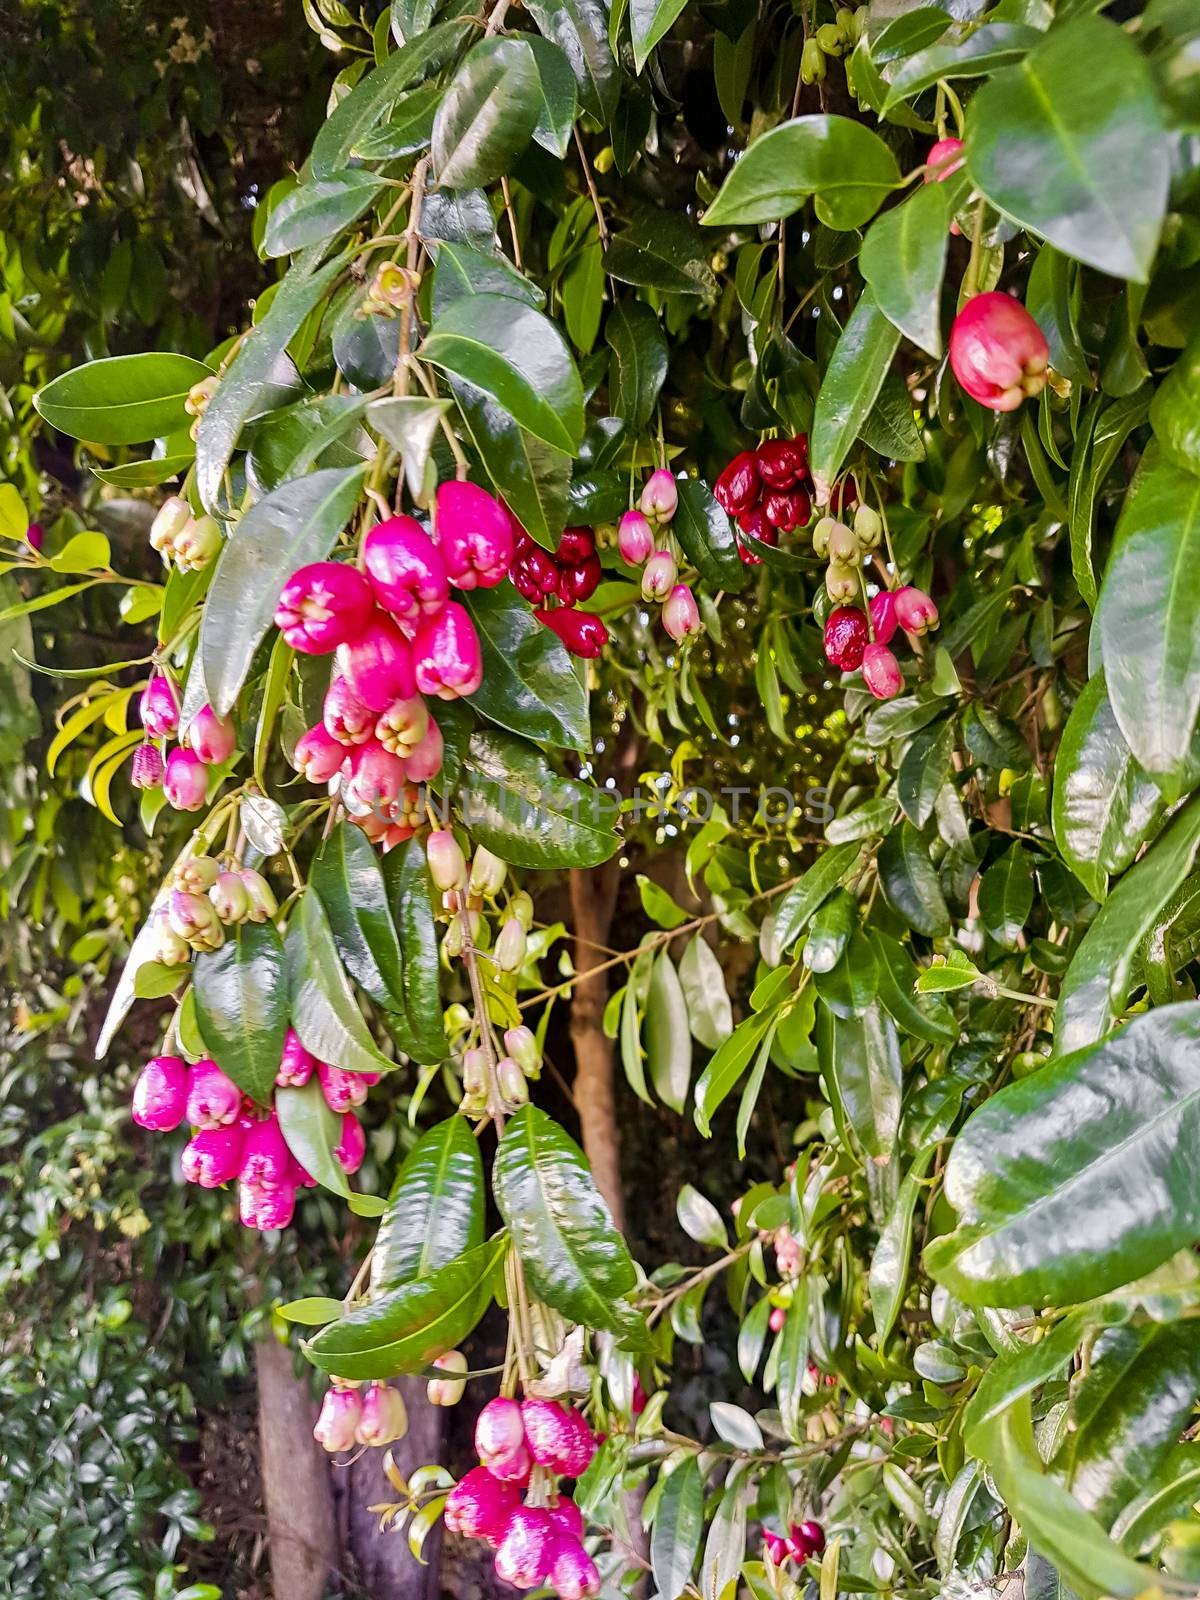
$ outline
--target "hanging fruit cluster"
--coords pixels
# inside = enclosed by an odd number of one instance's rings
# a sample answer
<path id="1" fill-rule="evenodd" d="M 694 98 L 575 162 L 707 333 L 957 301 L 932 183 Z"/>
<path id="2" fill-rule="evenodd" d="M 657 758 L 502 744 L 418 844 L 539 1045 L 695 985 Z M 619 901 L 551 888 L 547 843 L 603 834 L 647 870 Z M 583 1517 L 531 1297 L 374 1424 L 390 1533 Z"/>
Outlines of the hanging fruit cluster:
<path id="1" fill-rule="evenodd" d="M 791 532 L 808 524 L 812 514 L 814 487 L 809 469 L 807 434 L 798 434 L 791 438 L 772 438 L 763 441 L 754 451 L 742 451 L 729 462 L 716 481 L 713 492 L 719 504 L 735 522 L 740 535 L 777 547 L 780 532 Z M 762 558 L 739 536 L 739 553 L 746 564 L 758 564 Z"/>
<path id="2" fill-rule="evenodd" d="M 571 653 L 589 660 L 599 656 L 610 635 L 600 616 L 577 608 L 591 597 L 603 577 L 592 530 L 577 526 L 564 530 L 554 555 L 537 545 L 523 530 L 518 528 L 509 576 L 517 589 L 534 607 L 538 620 L 553 631 Z"/>
<path id="3" fill-rule="evenodd" d="M 618 550 L 623 560 L 631 566 L 643 568 L 641 591 L 643 600 L 660 602 L 663 626 L 673 640 L 680 642 L 699 631 L 702 625 L 696 600 L 689 584 L 679 582 L 679 555 L 668 529 L 678 507 L 678 492 L 675 480 L 667 469 L 659 469 L 651 474 L 640 495 L 638 505 L 622 514 L 618 527 Z"/>

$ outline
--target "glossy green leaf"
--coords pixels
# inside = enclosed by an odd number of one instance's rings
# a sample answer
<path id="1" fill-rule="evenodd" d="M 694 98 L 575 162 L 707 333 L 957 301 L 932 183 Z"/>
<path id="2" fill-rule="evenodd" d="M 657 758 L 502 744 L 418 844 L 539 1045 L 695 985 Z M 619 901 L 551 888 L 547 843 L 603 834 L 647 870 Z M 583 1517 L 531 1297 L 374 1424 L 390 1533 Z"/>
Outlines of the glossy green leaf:
<path id="1" fill-rule="evenodd" d="M 680 1225 L 690 1238 L 713 1249 L 724 1251 L 729 1249 L 728 1234 L 717 1207 L 690 1184 L 685 1184 L 681 1189 L 677 1198 L 676 1213 Z"/>
<path id="2" fill-rule="evenodd" d="M 465 1118 L 454 1115 L 435 1125 L 418 1140 L 397 1172 L 376 1237 L 371 1272 L 373 1290 L 386 1290 L 426 1277 L 482 1244 L 484 1233 L 484 1177 L 478 1142 Z"/>
<path id="3" fill-rule="evenodd" d="M 503 1235 L 468 1252 L 430 1274 L 383 1293 L 322 1330 L 303 1347 L 308 1358 L 320 1371 L 356 1381 L 393 1377 L 406 1372 L 420 1372 L 442 1354 L 458 1345 L 473 1329 L 491 1301 L 495 1281 L 509 1243 Z"/>
<path id="4" fill-rule="evenodd" d="M 1136 761 L 1116 721 L 1101 671 L 1090 679 L 1072 709 L 1061 738 L 1053 771 L 1052 819 L 1055 841 L 1063 858 L 1094 900 L 1104 900 L 1108 873 L 1119 874 L 1129 866 L 1163 814 L 1164 804 L 1162 794 Z"/>
<path id="5" fill-rule="evenodd" d="M 465 756 L 461 793 L 463 811 L 473 837 L 514 866 L 540 869 L 591 866 L 607 860 L 619 842 L 611 824 L 616 813 L 609 796 L 584 783 L 557 775 L 539 748 L 511 734 L 480 730 L 472 736 Z"/>
<path id="6" fill-rule="evenodd" d="M 881 883 L 888 900 L 897 913 L 916 931 L 930 937 L 943 937 L 950 933 L 950 918 L 937 873 L 931 862 L 928 848 L 918 831 L 907 821 L 884 838 L 877 857 Z"/>
<path id="7" fill-rule="evenodd" d="M 628 226 L 611 238 L 605 256 L 605 270 L 619 281 L 671 294 L 708 295 L 715 292 L 716 281 L 708 260 L 705 241 L 688 220 L 676 212 L 640 206 L 634 211 Z"/>
<path id="8" fill-rule="evenodd" d="M 402 457 L 406 485 L 414 498 L 423 501 L 427 490 L 426 476 L 434 445 L 442 420 L 450 408 L 450 401 L 411 396 L 385 398 L 372 403 L 367 410 L 368 420 L 386 441 L 397 449 Z"/>
<path id="9" fill-rule="evenodd" d="M 699 1130 L 706 1137 L 711 1136 L 711 1118 L 739 1081 L 767 1032 L 775 1022 L 775 1013 L 769 1010 L 753 1013 L 737 1026 L 715 1053 L 697 1082 L 694 1099 L 694 1119 Z"/>
<path id="10" fill-rule="evenodd" d="M 815 973 L 826 973 L 832 970 L 842 958 L 852 934 L 857 926 L 857 903 L 853 895 L 843 889 L 837 889 L 815 912 L 810 923 L 808 936 L 801 953 L 804 965 Z"/>
<path id="11" fill-rule="evenodd" d="M 535 307 L 543 306 L 545 297 L 537 287 L 504 258 L 465 242 L 442 242 L 437 248 L 437 270 L 434 283 L 433 312 L 435 319 L 457 299 L 478 294 L 495 294 L 517 299 Z"/>
<path id="12" fill-rule="evenodd" d="M 710 1050 L 717 1050 L 733 1029 L 732 1009 L 722 968 L 716 954 L 698 931 L 690 941 L 679 963 L 678 975 L 682 986 L 691 1033 L 698 1043 Z"/>
<path id="13" fill-rule="evenodd" d="M 1040 41 L 1041 35 L 1037 29 L 1014 23 L 994 22 L 974 28 L 948 41 L 945 29 L 940 41 L 911 54 L 895 69 L 883 107 L 888 110 L 901 101 L 912 97 L 944 78 L 965 78 L 985 76 L 1022 60 L 1028 51 Z"/>
<path id="14" fill-rule="evenodd" d="M 877 218 L 866 233 L 858 263 L 881 312 L 902 334 L 935 358 L 941 357 L 940 300 L 951 217 L 947 184 L 932 181 L 916 189 L 907 200 Z"/>
<path id="15" fill-rule="evenodd" d="M 800 880 L 781 897 L 776 911 L 774 937 L 781 951 L 787 951 L 807 925 L 818 908 L 848 875 L 859 859 L 861 851 L 857 841 L 848 841 L 825 851 L 803 875 Z"/>
<path id="16" fill-rule="evenodd" d="M 686 558 L 712 587 L 737 592 L 743 587 L 746 569 L 737 553 L 736 541 L 728 517 L 704 484 L 699 479 L 682 479 L 677 483 L 678 505 L 670 527 Z"/>
<path id="17" fill-rule="evenodd" d="M 1200 1449 L 1193 1443 L 1178 1446 L 1169 1453 L 1152 1481 L 1128 1502 L 1112 1525 L 1111 1533 L 1131 1554 L 1145 1554 L 1170 1521 L 1189 1512 L 1200 1494 Z"/>
<path id="18" fill-rule="evenodd" d="M 270 1105 L 288 1023 L 289 990 L 284 948 L 273 923 L 240 925 L 218 950 L 197 956 L 193 976 L 197 1022 L 208 1053 L 243 1091 L 261 1104 Z"/>
<path id="19" fill-rule="evenodd" d="M 102 358 L 67 371 L 43 387 L 33 398 L 36 409 L 49 425 L 71 437 L 95 443 L 114 444 L 138 443 L 186 429 L 190 420 L 183 406 L 190 388 L 210 375 L 211 369 L 197 361 L 175 353 L 146 353 Z"/>
<path id="20" fill-rule="evenodd" d="M 811 468 L 819 497 L 827 494 L 881 389 L 886 374 L 899 343 L 899 330 L 883 315 L 869 289 L 863 293 L 842 333 L 826 370 L 816 402 L 810 445 Z"/>
<path id="21" fill-rule="evenodd" d="M 284 584 L 296 568 L 326 557 L 357 504 L 365 467 L 324 469 L 282 485 L 249 508 L 221 552 L 202 617 L 199 646 L 208 701 L 222 716 L 234 707 L 258 645 L 271 624 Z"/>
<path id="22" fill-rule="evenodd" d="M 386 122 L 361 136 L 354 145 L 353 154 L 355 158 L 368 161 L 392 160 L 425 150 L 431 141 L 434 117 L 444 92 L 440 86 L 426 84 L 413 89 L 396 104 Z"/>
<path id="23" fill-rule="evenodd" d="M 979 916 L 989 935 L 1005 948 L 1015 948 L 1032 909 L 1034 896 L 1033 873 L 1030 858 L 1019 843 L 1014 843 L 1001 858 L 986 869 L 980 881 L 978 900 Z"/>
<path id="24" fill-rule="evenodd" d="M 506 296 L 487 294 L 454 303 L 438 318 L 421 348 L 421 357 L 452 376 L 463 379 L 493 397 L 518 425 L 553 447 L 573 454 L 583 433 L 583 400 L 579 377 L 565 341 L 555 325 L 537 311 Z"/>
<path id="25" fill-rule="evenodd" d="M 263 242 L 263 253 L 268 257 L 281 257 L 331 238 L 361 217 L 383 189 L 382 180 L 362 168 L 351 168 L 329 179 L 314 179 L 293 189 L 269 214 Z"/>
<path id="26" fill-rule="evenodd" d="M 572 1321 L 612 1332 L 620 1342 L 636 1349 L 645 1348 L 648 1338 L 643 1318 L 623 1301 L 637 1281 L 628 1249 L 595 1185 L 582 1151 L 557 1123 L 537 1107 L 525 1106 L 510 1120 L 497 1149 L 492 1176 L 494 1194 L 534 1294 Z"/>
<path id="27" fill-rule="evenodd" d="M 898 1037 L 891 1019 L 877 1003 L 869 1005 L 860 1016 L 834 1016 L 828 1021 L 828 1051 L 822 1051 L 822 1065 L 829 1075 L 829 1088 L 866 1159 L 879 1163 L 887 1162 L 894 1150 L 900 1121 L 902 1074 Z"/>
<path id="28" fill-rule="evenodd" d="M 682 1114 L 691 1078 L 692 1049 L 686 1000 L 679 976 L 665 948 L 657 956 L 652 967 L 646 1004 L 645 1027 L 646 1050 L 651 1082 L 659 1099 L 676 1113 Z"/>
<path id="29" fill-rule="evenodd" d="M 439 988 L 439 962 L 432 887 L 422 839 L 415 837 L 391 851 L 383 858 L 383 873 L 403 957 L 404 1021 L 404 1050 L 421 1064 L 433 1064 L 442 1061 L 448 1053 Z"/>
<path id="30" fill-rule="evenodd" d="M 322 903 L 340 958 L 353 979 L 378 1005 L 390 1011 L 404 1011 L 403 959 L 388 900 L 380 858 L 362 829 L 345 820 L 338 823 L 315 855 L 309 877 L 310 886 Z"/>
<path id="31" fill-rule="evenodd" d="M 896 796 L 909 820 L 918 828 L 923 828 L 933 815 L 938 795 L 951 772 L 956 733 L 954 722 L 949 720 L 922 730 L 915 735 L 902 759 L 897 776 Z"/>
<path id="32" fill-rule="evenodd" d="M 1180 355 L 1155 392 L 1150 410 L 1150 416 L 1156 438 L 1165 457 L 1172 465 L 1200 475 L 1200 337 L 1195 337 Z"/>
<path id="33" fill-rule="evenodd" d="M 1119 727 L 1138 762 L 1157 781 L 1169 800 L 1183 793 L 1200 703 L 1200 646 L 1190 598 L 1191 580 L 1200 556 L 1200 478 L 1146 453 L 1122 512 L 1096 612 L 1095 624 L 1109 697 Z"/>
<path id="34" fill-rule="evenodd" d="M 652 415 L 668 369 L 668 348 L 657 318 L 650 308 L 638 301 L 619 299 L 613 305 L 605 325 L 605 338 L 613 353 L 609 376 L 609 401 L 613 414 L 623 419 L 631 431 L 639 432 L 646 427 Z"/>
<path id="35" fill-rule="evenodd" d="M 977 1430 L 989 1427 L 1011 1406 L 1049 1381 L 1066 1373 L 1083 1338 L 1103 1317 L 1097 1312 L 1080 1310 L 1065 1317 L 1048 1332 L 1033 1342 L 1018 1341 L 1014 1349 L 1000 1354 L 987 1368 L 964 1413 L 963 1426 L 969 1443 Z"/>
<path id="36" fill-rule="evenodd" d="M 383 1202 L 374 1195 L 355 1195 L 351 1189 L 346 1173 L 334 1153 L 342 1138 L 342 1117 L 329 1108 L 320 1083 L 314 1075 L 303 1087 L 281 1087 L 276 1089 L 273 1102 L 278 1118 L 280 1130 L 291 1153 L 310 1176 L 328 1190 L 348 1200 L 351 1210 L 362 1215 L 377 1215 L 382 1209 Z"/>
<path id="37" fill-rule="evenodd" d="M 1102 1038 L 1116 1023 L 1124 1008 L 1133 974 L 1135 956 L 1162 909 L 1190 872 L 1200 841 L 1200 803 L 1193 801 L 1179 814 L 1146 854 L 1123 876 L 1087 930 L 1073 956 L 1061 985 L 1056 1020 L 1056 1049 L 1062 1054 Z"/>
<path id="38" fill-rule="evenodd" d="M 902 1033 L 931 1043 L 952 1042 L 958 1038 L 958 1028 L 953 1015 L 942 1001 L 931 999 L 918 1004 L 914 991 L 920 982 L 916 968 L 907 950 L 894 938 L 878 929 L 869 929 L 869 935 L 875 947 L 877 958 L 877 990 L 879 999 Z M 925 985 L 921 992 L 928 992 L 932 985 Z M 967 977 L 967 984 L 975 980 Z"/>
<path id="39" fill-rule="evenodd" d="M 795 1443 L 805 1439 L 803 1407 L 803 1384 L 807 1373 L 809 1354 L 810 1285 L 807 1276 L 793 1280 L 792 1293 L 779 1343 L 776 1394 L 784 1434 Z"/>
<path id="40" fill-rule="evenodd" d="M 532 52 L 537 69 L 539 98 L 538 115 L 533 134 L 534 141 L 553 155 L 564 157 L 571 142 L 571 133 L 578 110 L 578 100 L 574 74 L 562 49 L 551 40 L 532 33 L 525 37 L 525 42 Z"/>
<path id="41" fill-rule="evenodd" d="M 486 718 L 503 728 L 532 740 L 583 751 L 592 747 L 587 693 L 570 656 L 556 635 L 537 620 L 527 602 L 520 597 L 509 582 L 496 587 L 465 592 L 462 599 L 475 624 L 483 659 L 483 677 L 480 689 L 469 700 Z"/>
<path id="42" fill-rule="evenodd" d="M 599 123 L 607 124 L 615 114 L 620 93 L 620 74 L 608 39 L 608 10 L 601 0 L 530 0 L 527 9 L 545 38 L 554 42 L 564 54 L 575 76 L 580 106 Z"/>
<path id="43" fill-rule="evenodd" d="M 654 1581 L 661 1600 L 678 1600 L 689 1584 L 704 1525 L 704 1487 L 695 1456 L 689 1453 L 680 1459 L 666 1478 L 658 1503 L 651 1537 L 650 1552 Z"/>
<path id="44" fill-rule="evenodd" d="M 305 1047 L 320 1060 L 331 1062 L 348 1071 L 389 1072 L 394 1064 L 378 1050 L 361 1015 L 351 984 L 341 963 L 329 922 L 318 895 L 309 888 L 301 893 L 291 915 L 286 938 L 286 950 L 291 992 L 291 1022 Z"/>
<path id="45" fill-rule="evenodd" d="M 702 220 L 709 226 L 744 225 L 771 221 L 793 214 L 812 195 L 818 220 L 835 229 L 846 230 L 865 224 L 901 179 L 894 156 L 882 139 L 862 124 L 840 116 L 816 115 L 795 118 L 759 136 L 734 166 Z"/>
<path id="46" fill-rule="evenodd" d="M 1200 1131 L 1200 1001 L 1140 1015 L 1111 1037 L 1053 1060 L 1032 1076 L 1007 1086 L 976 1111 L 956 1140 L 946 1170 L 946 1196 L 959 1215 L 959 1228 L 926 1248 L 928 1271 L 969 1304 L 1071 1304 L 1108 1291 L 1156 1268 L 1200 1232 L 1200 1193 L 1194 1185 L 1190 1152 Z"/>
<path id="47" fill-rule="evenodd" d="M 540 114 L 542 102 L 540 77 L 532 52 L 521 38 L 496 36 L 480 40 L 461 62 L 436 113 L 432 136 L 433 171 L 439 184 L 450 189 L 486 185 L 507 172 L 529 143 Z"/>
<path id="48" fill-rule="evenodd" d="M 463 418 L 493 486 L 532 539 L 546 549 L 555 550 L 568 518 L 568 495 L 571 477 L 571 456 L 548 445 L 517 425 L 499 404 L 481 390 L 459 380 L 451 384 Z"/>
<path id="49" fill-rule="evenodd" d="M 1080 428 L 1071 457 L 1068 487 L 1068 517 L 1070 529 L 1073 572 L 1086 603 L 1094 609 L 1098 596 L 1092 561 L 1093 530 L 1096 502 L 1103 486 L 1131 432 L 1146 419 L 1148 400 L 1144 390 L 1106 404 Z"/>
<path id="50" fill-rule="evenodd" d="M 683 10 L 687 0 L 630 0 L 628 5 L 635 72 L 641 73 L 650 54 L 666 35 Z M 674 1596 L 664 1596 L 664 1600 L 674 1600 Z"/>
<path id="51" fill-rule="evenodd" d="M 1149 66 L 1129 37 L 1113 22 L 1083 14 L 1046 34 L 1015 67 L 991 77 L 971 101 L 966 132 L 967 167 L 973 181 L 998 208 L 1069 255 L 1114 276 L 1147 281 L 1166 207 L 1171 151 L 1163 122 L 1160 99 Z"/>

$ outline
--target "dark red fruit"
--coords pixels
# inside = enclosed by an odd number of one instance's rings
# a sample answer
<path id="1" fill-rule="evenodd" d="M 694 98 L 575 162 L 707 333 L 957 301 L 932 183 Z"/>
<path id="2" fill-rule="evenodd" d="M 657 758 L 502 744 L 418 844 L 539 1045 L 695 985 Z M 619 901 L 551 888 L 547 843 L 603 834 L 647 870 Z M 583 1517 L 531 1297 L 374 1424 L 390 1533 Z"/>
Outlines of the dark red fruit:
<path id="1" fill-rule="evenodd" d="M 756 452 L 756 461 L 762 480 L 770 489 L 783 490 L 793 487 L 803 474 L 805 463 L 804 455 L 792 439 L 775 439 L 762 442 Z"/>
<path id="2" fill-rule="evenodd" d="M 830 497 L 829 510 L 831 515 L 840 517 L 848 510 L 856 505 L 858 500 L 856 488 L 852 479 L 846 479 L 834 489 Z"/>
<path id="3" fill-rule="evenodd" d="M 811 503 L 807 494 L 803 490 L 781 491 L 776 490 L 768 494 L 763 501 L 763 508 L 767 520 L 773 527 L 785 531 L 791 531 L 804 525 L 811 515 Z"/>
<path id="4" fill-rule="evenodd" d="M 523 575 L 543 597 L 557 592 L 559 578 L 559 568 L 554 558 L 538 546 L 531 546 L 513 566 L 512 571 L 514 584 L 517 580 L 517 574 Z"/>
<path id="5" fill-rule="evenodd" d="M 591 529 L 583 527 L 567 528 L 562 534 L 556 553 L 558 562 L 569 567 L 580 566 L 595 555 L 595 538 Z"/>
<path id="6" fill-rule="evenodd" d="M 587 600 L 594 593 L 602 578 L 602 569 L 597 556 L 591 555 L 582 564 L 563 567 L 560 572 L 558 588 L 559 597 L 565 605 L 573 605 Z"/>
<path id="7" fill-rule="evenodd" d="M 741 532 L 772 546 L 778 546 L 778 530 L 768 522 L 761 503 L 737 518 L 738 527 Z M 738 542 L 738 554 L 745 565 L 761 565 L 762 557 L 744 544 L 739 537 Z"/>
<path id="8" fill-rule="evenodd" d="M 545 597 L 537 584 L 520 563 L 514 563 L 509 575 L 512 582 L 522 596 L 533 605 L 539 605 Z"/>
<path id="9" fill-rule="evenodd" d="M 856 607 L 843 606 L 830 613 L 825 625 L 824 646 L 827 658 L 832 665 L 843 671 L 855 671 L 861 666 L 865 649 L 870 640 L 866 614 Z"/>
<path id="10" fill-rule="evenodd" d="M 601 618 L 592 613 L 560 607 L 553 610 L 540 610 L 535 613 L 539 621 L 552 630 L 570 652 L 585 659 L 593 659 L 599 656 L 608 640 L 609 633 Z"/>
<path id="11" fill-rule="evenodd" d="M 755 455 L 748 451 L 743 451 L 733 458 L 719 476 L 714 486 L 714 495 L 728 515 L 737 516 L 749 511 L 758 501 L 761 490 L 760 474 Z"/>
<path id="12" fill-rule="evenodd" d="M 820 1524 L 812 1520 L 807 1520 L 797 1525 L 792 1525 L 790 1529 L 789 1548 L 796 1559 L 803 1560 L 811 1556 L 818 1556 L 824 1551 L 826 1542 L 824 1532 Z"/>

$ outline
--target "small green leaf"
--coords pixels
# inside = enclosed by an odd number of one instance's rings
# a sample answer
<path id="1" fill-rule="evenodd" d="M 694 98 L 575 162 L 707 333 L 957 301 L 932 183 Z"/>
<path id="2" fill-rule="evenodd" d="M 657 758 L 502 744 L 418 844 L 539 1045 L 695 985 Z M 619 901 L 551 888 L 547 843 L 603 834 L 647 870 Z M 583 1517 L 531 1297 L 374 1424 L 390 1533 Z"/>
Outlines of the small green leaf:
<path id="1" fill-rule="evenodd" d="M 189 420 L 183 404 L 191 387 L 211 375 L 211 369 L 196 360 L 173 353 L 148 353 L 108 357 L 76 367 L 51 381 L 36 394 L 33 404 L 48 424 L 71 437 L 102 444 L 132 444 L 165 436 L 187 428 Z"/>
<path id="2" fill-rule="evenodd" d="M 383 181 L 363 168 L 350 168 L 334 177 L 311 180 L 296 187 L 273 208 L 268 218 L 261 251 L 268 258 L 281 257 L 329 239 L 346 229 L 366 211 L 383 189 Z"/>
<path id="3" fill-rule="evenodd" d="M 197 1021 L 205 1046 L 218 1065 L 244 1092 L 263 1105 L 270 1105 L 288 1023 L 288 979 L 283 944 L 272 922 L 240 925 L 218 950 L 197 956 L 193 976 Z"/>
<path id="4" fill-rule="evenodd" d="M 321 1060 L 331 1062 L 349 1071 L 388 1072 L 395 1065 L 378 1050 L 360 1013 L 352 988 L 340 961 L 330 925 L 317 893 L 310 888 L 300 893 L 287 930 L 286 949 L 292 999 L 292 1023 L 304 1046 Z"/>
<path id="5" fill-rule="evenodd" d="M 826 496 L 876 399 L 899 343 L 899 331 L 880 310 L 871 291 L 865 290 L 839 339 L 824 376 L 816 401 L 811 440 L 811 467 L 821 504 Z"/>
<path id="6" fill-rule="evenodd" d="M 479 1146 L 465 1118 L 455 1115 L 437 1124 L 418 1140 L 396 1174 L 375 1242 L 371 1282 L 375 1290 L 387 1290 L 429 1275 L 482 1244 L 484 1229 L 484 1181 Z"/>
<path id="7" fill-rule="evenodd" d="M 474 46 L 460 64 L 437 111 L 432 132 L 433 169 L 439 184 L 452 189 L 486 185 L 507 172 L 529 143 L 542 110 L 541 81 L 532 51 L 521 37 L 487 37 Z"/>
<path id="8" fill-rule="evenodd" d="M 652 965 L 646 1004 L 645 1029 L 647 1058 L 653 1087 L 660 1100 L 677 1113 L 682 1114 L 690 1082 L 692 1057 L 686 1001 L 679 977 L 668 953 L 663 948 Z"/>
<path id="9" fill-rule="evenodd" d="M 900 183 L 900 173 L 893 154 L 881 138 L 861 123 L 839 116 L 805 116 L 783 123 L 756 139 L 732 169 L 702 221 L 709 226 L 745 225 L 776 220 L 793 214 L 813 195 L 818 220 L 841 231 L 861 226 L 873 215 L 890 191 Z"/>

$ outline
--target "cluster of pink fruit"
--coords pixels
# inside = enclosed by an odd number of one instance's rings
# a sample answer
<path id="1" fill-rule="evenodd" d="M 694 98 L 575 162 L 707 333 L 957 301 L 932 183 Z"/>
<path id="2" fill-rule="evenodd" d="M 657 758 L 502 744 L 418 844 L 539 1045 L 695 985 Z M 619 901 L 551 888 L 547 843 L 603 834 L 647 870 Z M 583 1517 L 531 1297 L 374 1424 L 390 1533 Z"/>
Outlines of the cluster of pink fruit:
<path id="1" fill-rule="evenodd" d="M 385 1446 L 403 1437 L 407 1431 L 407 1413 L 403 1398 L 397 1390 L 383 1382 L 371 1382 L 362 1389 L 347 1381 L 336 1378 L 324 1397 L 313 1433 L 314 1438 L 330 1455 L 352 1449 L 356 1444 L 371 1447 Z"/>
<path id="2" fill-rule="evenodd" d="M 508 575 L 515 539 L 509 513 L 486 491 L 470 482 L 447 481 L 437 489 L 432 537 L 412 516 L 394 516 L 368 530 L 361 544 L 361 568 L 339 561 L 315 562 L 295 572 L 283 589 L 275 619 L 287 643 L 304 654 L 335 654 L 335 667 L 324 703 L 322 720 L 298 739 L 292 761 L 311 783 L 337 782 L 348 814 L 386 849 L 409 837 L 421 820 L 416 786 L 441 771 L 443 738 L 422 696 L 449 700 L 475 693 L 483 677 L 478 635 L 464 606 L 450 599 L 451 586 L 467 591 L 496 586 Z"/>
<path id="3" fill-rule="evenodd" d="M 194 1132 L 181 1157 L 184 1179 L 207 1189 L 237 1180 L 241 1223 L 264 1231 L 287 1226 L 293 1218 L 297 1189 L 317 1184 L 288 1148 L 274 1107 L 266 1114 L 208 1057 L 190 1066 L 180 1056 L 164 1055 L 149 1060 L 139 1076 L 133 1092 L 132 1115 L 137 1125 L 155 1132 L 172 1132 L 186 1121 Z M 348 1175 L 357 1171 L 365 1155 L 365 1133 L 351 1107 L 362 1103 L 378 1075 L 347 1072 L 319 1061 L 304 1048 L 294 1030 L 288 1029 L 275 1083 L 282 1087 L 300 1087 L 316 1072 L 328 1107 L 341 1116 L 340 1138 L 333 1155 Z"/>
<path id="4" fill-rule="evenodd" d="M 824 1532 L 820 1524 L 812 1520 L 807 1520 L 798 1524 L 792 1524 L 786 1537 L 764 1528 L 763 1537 L 765 1549 L 772 1564 L 777 1567 L 792 1559 L 801 1564 L 812 1557 L 820 1556 L 825 1549 L 826 1541 Z"/>
<path id="5" fill-rule="evenodd" d="M 178 810 L 193 811 L 202 808 L 208 792 L 210 769 L 228 761 L 236 746 L 236 732 L 232 720 L 218 716 L 211 706 L 204 706 L 180 737 L 180 741 L 164 760 L 161 746 L 180 736 L 180 705 L 176 687 L 166 672 L 154 672 L 139 697 L 139 717 L 148 739 L 134 750 L 130 779 L 136 789 L 162 788 L 168 803 Z"/>
<path id="6" fill-rule="evenodd" d="M 862 670 L 865 685 L 876 698 L 885 700 L 895 697 L 903 687 L 903 677 L 898 660 L 890 646 L 899 628 L 911 641 L 938 626 L 938 611 L 932 599 L 918 588 L 905 586 L 895 590 L 884 590 L 871 598 L 867 613 L 857 605 L 839 607 L 827 617 L 824 633 L 824 647 L 829 663 L 843 671 Z"/>
<path id="7" fill-rule="evenodd" d="M 600 616 L 577 608 L 594 594 L 603 576 L 593 531 L 582 526 L 565 529 L 553 555 L 538 545 L 514 522 L 514 556 L 509 575 L 518 592 L 534 606 L 537 620 L 552 630 L 571 653 L 586 659 L 598 658 L 608 640 L 608 631 Z"/>
<path id="8" fill-rule="evenodd" d="M 675 479 L 665 468 L 652 473 L 643 488 L 637 507 L 624 513 L 618 525 L 618 548 L 623 560 L 630 565 L 643 567 L 641 590 L 643 600 L 661 602 L 663 626 L 672 639 L 679 643 L 701 630 L 702 625 L 696 600 L 689 586 L 678 581 L 678 565 L 675 553 L 665 540 L 660 548 L 658 534 L 673 520 L 678 504 L 678 491 Z"/>
<path id="9" fill-rule="evenodd" d="M 765 439 L 754 451 L 742 451 L 727 464 L 714 485 L 714 496 L 729 516 L 735 519 L 740 534 L 746 534 L 773 547 L 778 544 L 780 531 L 792 531 L 806 525 L 811 519 L 813 486 L 808 468 L 808 435 L 799 434 L 791 438 Z M 738 537 L 740 559 L 747 564 L 760 564 L 761 558 Z"/>
<path id="10" fill-rule="evenodd" d="M 582 1544 L 583 1518 L 572 1498 L 555 1490 L 554 1478 L 578 1478 L 589 1465 L 598 1445 L 580 1411 L 553 1400 L 497 1398 L 483 1408 L 476 1423 L 475 1444 L 481 1463 L 460 1481 L 445 1500 L 446 1529 L 486 1541 L 496 1549 L 495 1571 L 502 1580 L 525 1591 L 548 1583 L 563 1600 L 582 1600 L 599 1592 L 600 1576 Z"/>

